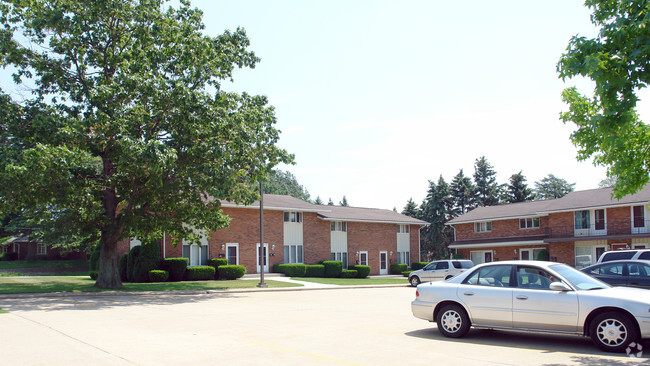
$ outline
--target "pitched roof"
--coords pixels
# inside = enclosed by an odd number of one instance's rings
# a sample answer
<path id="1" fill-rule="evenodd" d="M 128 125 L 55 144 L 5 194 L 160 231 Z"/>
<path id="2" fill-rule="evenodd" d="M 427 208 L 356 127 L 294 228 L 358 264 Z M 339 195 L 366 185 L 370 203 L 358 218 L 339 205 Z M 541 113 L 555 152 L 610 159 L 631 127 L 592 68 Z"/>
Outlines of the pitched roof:
<path id="1" fill-rule="evenodd" d="M 285 211 L 292 210 L 304 212 L 316 212 L 321 219 L 328 221 L 347 221 L 370 222 L 413 224 L 425 225 L 429 223 L 390 210 L 370 208 L 365 208 L 321 205 L 317 205 L 286 195 L 264 194 L 264 200 L 263 204 L 265 210 L 280 210 Z M 255 201 L 250 205 L 239 205 L 233 202 L 225 201 L 221 201 L 222 207 L 233 207 L 259 209 L 259 201 Z"/>
<path id="2" fill-rule="evenodd" d="M 534 201 L 493 206 L 483 207 L 479 207 L 447 222 L 448 225 L 484 221 L 501 220 L 535 216 L 544 216 L 550 213 L 580 210 L 587 209 L 626 206 L 641 204 L 647 204 L 650 200 L 650 184 L 634 194 L 626 196 L 619 200 L 612 196 L 613 191 L 612 187 L 572 192 L 561 198 L 541 201 Z"/>

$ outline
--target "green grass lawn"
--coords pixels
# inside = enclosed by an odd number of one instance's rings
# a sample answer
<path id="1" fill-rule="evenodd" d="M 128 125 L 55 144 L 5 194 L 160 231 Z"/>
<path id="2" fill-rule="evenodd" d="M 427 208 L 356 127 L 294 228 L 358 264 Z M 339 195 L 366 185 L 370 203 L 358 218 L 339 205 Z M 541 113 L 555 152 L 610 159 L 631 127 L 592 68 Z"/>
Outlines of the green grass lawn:
<path id="1" fill-rule="evenodd" d="M 408 284 L 408 278 L 324 278 L 302 277 L 292 277 L 293 280 L 317 283 L 325 284 L 338 285 L 373 285 L 396 284 Z"/>
<path id="2" fill-rule="evenodd" d="M 53 277 L 0 277 L 0 294 L 31 293 L 72 292 L 89 292 L 108 291 L 98 289 L 93 286 L 95 282 L 89 278 L 69 277 Z M 125 283 L 123 289 L 118 291 L 135 291 L 139 292 L 156 291 L 199 290 L 237 289 L 250 288 L 255 288 L 260 280 L 233 280 L 231 281 L 197 281 L 175 282 L 153 283 Z M 292 287 L 298 287 L 303 285 L 277 281 L 266 281 L 269 288 Z"/>
<path id="3" fill-rule="evenodd" d="M 32 268 L 76 268 L 83 267 L 88 268 L 88 260 L 34 260 L 30 261 L 26 260 L 17 260 L 15 261 L 0 261 L 0 269 Z"/>

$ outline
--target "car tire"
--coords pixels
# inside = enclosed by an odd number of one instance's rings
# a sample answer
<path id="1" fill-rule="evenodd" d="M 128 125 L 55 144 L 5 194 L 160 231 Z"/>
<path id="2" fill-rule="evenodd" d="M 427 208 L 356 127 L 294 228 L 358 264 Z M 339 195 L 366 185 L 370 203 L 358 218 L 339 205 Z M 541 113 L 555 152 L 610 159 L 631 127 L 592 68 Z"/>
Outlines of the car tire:
<path id="1" fill-rule="evenodd" d="M 436 321 L 438 329 L 444 336 L 452 338 L 459 338 L 465 336 L 471 327 L 471 323 L 465 310 L 460 305 L 446 305 L 438 312 Z"/>
<path id="2" fill-rule="evenodd" d="M 409 280 L 410 284 L 414 287 L 417 287 L 421 282 L 418 276 L 412 276 Z"/>
<path id="3" fill-rule="evenodd" d="M 591 338 L 594 344 L 603 351 L 620 353 L 625 351 L 633 342 L 637 342 L 639 337 L 635 322 L 626 315 L 620 312 L 610 311 L 597 315 L 591 322 L 589 330 Z"/>

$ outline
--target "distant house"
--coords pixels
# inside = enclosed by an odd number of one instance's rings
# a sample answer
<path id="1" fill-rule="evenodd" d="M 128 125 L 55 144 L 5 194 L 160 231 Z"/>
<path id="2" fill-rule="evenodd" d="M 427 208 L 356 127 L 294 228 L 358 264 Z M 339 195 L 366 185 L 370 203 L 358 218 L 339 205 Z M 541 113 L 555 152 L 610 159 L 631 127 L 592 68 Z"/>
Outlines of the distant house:
<path id="1" fill-rule="evenodd" d="M 596 189 L 572 192 L 559 199 L 528 202 L 477 208 L 448 222 L 455 230 L 455 241 L 449 246 L 462 256 L 478 263 L 502 260 L 535 259 L 547 252 L 550 260 L 564 263 L 580 268 L 594 263 L 604 251 L 628 248 L 650 248 L 650 222 L 649 218 L 650 186 L 646 187 L 635 194 L 626 196 L 619 200 L 612 197 L 612 188 Z"/>
<path id="2" fill-rule="evenodd" d="M 420 228 L 428 223 L 388 210 L 367 208 L 315 205 L 289 196 L 264 194 L 264 243 L 260 246 L 259 219 L 259 201 L 247 206 L 238 205 L 231 202 L 222 202 L 222 211 L 231 218 L 229 227 L 207 234 L 198 244 L 184 240 L 175 247 L 168 235 L 161 242 L 162 257 L 187 257 L 191 266 L 206 264 L 209 258 L 227 258 L 231 264 L 244 265 L 249 273 L 259 273 L 261 268 L 259 261 L 260 248 L 266 251 L 268 260 L 262 264 L 267 272 L 275 263 L 297 263 L 314 264 L 322 260 L 341 260 L 345 267 L 352 264 L 371 265 L 371 275 L 387 274 L 391 263 L 405 263 L 409 265 L 414 261 L 419 261 Z M 120 243 L 120 252 L 124 253 L 140 242 L 136 240 L 125 240 Z"/>
<path id="3" fill-rule="evenodd" d="M 20 260 L 45 260 L 68 259 L 86 259 L 88 255 L 86 253 L 74 251 L 65 251 L 61 248 L 55 248 L 40 241 L 35 240 L 28 235 L 16 235 L 8 239 L 0 245 L 0 254 L 5 254 L 12 253 L 13 259 Z"/>

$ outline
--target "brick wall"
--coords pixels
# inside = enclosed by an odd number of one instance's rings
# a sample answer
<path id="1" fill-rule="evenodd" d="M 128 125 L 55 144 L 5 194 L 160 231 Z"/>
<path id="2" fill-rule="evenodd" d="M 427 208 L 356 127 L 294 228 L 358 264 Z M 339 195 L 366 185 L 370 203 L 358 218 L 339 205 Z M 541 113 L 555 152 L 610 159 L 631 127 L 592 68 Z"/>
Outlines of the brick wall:
<path id="1" fill-rule="evenodd" d="M 519 219 L 500 220 L 492 221 L 492 230 L 489 232 L 484 232 L 476 233 L 474 230 L 474 223 L 462 224 L 455 225 L 456 229 L 456 240 L 471 240 L 502 237 L 534 236 L 544 234 L 546 226 L 549 223 L 547 217 L 540 217 L 540 228 L 528 229 L 519 229 Z"/>
<path id="2" fill-rule="evenodd" d="M 409 267 L 412 262 L 421 261 L 420 254 L 419 238 L 420 239 L 419 233 L 420 225 L 410 225 L 409 229 L 410 237 L 410 260 Z M 395 254 L 390 257 L 391 261 L 397 260 Z"/>
<path id="3" fill-rule="evenodd" d="M 391 251 L 396 251 L 397 245 L 397 237 L 396 224 L 365 223 L 353 222 L 348 222 L 348 253 L 350 265 L 357 263 L 358 258 L 356 254 L 357 251 L 368 251 L 368 263 L 371 267 L 371 275 L 375 275 L 379 274 L 380 261 L 379 254 L 380 251 L 387 251 L 389 255 Z M 392 258 L 396 258 L 395 253 Z"/>
<path id="4" fill-rule="evenodd" d="M 318 218 L 316 213 L 306 213 L 303 214 L 303 232 L 304 254 L 304 264 L 315 264 L 322 260 L 331 260 L 330 230 L 330 222 L 319 219 Z"/>

